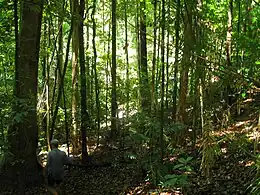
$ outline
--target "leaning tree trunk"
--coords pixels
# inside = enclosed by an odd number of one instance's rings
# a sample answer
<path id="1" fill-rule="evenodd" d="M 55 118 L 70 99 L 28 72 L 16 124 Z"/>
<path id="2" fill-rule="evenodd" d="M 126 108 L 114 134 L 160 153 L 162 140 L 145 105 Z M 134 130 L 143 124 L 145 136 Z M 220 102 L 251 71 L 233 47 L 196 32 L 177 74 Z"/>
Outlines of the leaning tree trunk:
<path id="1" fill-rule="evenodd" d="M 36 111 L 37 99 L 38 62 L 39 57 L 40 39 L 42 12 L 43 2 L 41 1 L 23 0 L 21 3 L 23 7 L 21 22 L 21 27 L 17 49 L 18 49 L 15 70 L 15 87 L 14 91 L 15 99 L 16 100 L 13 106 L 14 112 L 14 122 L 13 127 L 8 130 L 8 139 L 10 148 L 10 152 L 14 155 L 12 161 L 4 166 L 5 173 L 11 178 L 13 183 L 19 183 L 20 189 L 23 189 L 24 185 L 34 185 L 40 180 L 36 155 L 36 150 L 38 143 L 38 138 L 37 115 Z"/>

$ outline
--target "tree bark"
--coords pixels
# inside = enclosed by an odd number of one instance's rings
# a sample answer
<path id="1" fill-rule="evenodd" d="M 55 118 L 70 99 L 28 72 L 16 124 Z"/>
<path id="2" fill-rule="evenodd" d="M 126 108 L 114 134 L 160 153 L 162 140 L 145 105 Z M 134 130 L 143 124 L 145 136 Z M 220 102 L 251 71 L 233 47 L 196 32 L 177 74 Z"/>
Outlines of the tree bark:
<path id="1" fill-rule="evenodd" d="M 116 83 L 116 73 L 117 75 L 116 68 L 117 68 L 116 61 L 116 21 L 116 12 L 117 2 L 116 0 L 112 0 L 112 71 L 112 88 L 111 97 L 112 95 L 111 102 L 111 132 L 112 137 L 116 137 L 117 131 L 117 120 L 116 116 L 117 110 L 117 102 Z"/>
<path id="2" fill-rule="evenodd" d="M 177 104 L 178 85 L 178 81 L 179 63 L 179 44 L 180 34 L 179 36 L 180 28 L 180 9 L 181 7 L 180 0 L 175 0 L 177 1 L 176 13 L 175 30 L 175 53 L 174 70 L 174 76 L 173 83 L 174 81 L 173 96 L 173 111 L 172 116 L 173 120 L 176 120 Z"/>
<path id="3" fill-rule="evenodd" d="M 86 84 L 86 80 L 85 61 L 84 40 L 84 16 L 85 4 L 85 0 L 80 0 L 80 4 L 79 8 L 80 18 L 78 33 L 79 32 L 79 49 L 80 69 L 80 76 L 81 86 L 80 90 L 81 96 L 81 133 L 82 147 L 81 145 L 82 153 L 82 162 L 87 162 L 88 153 L 87 150 L 87 138 L 86 140 L 87 134 L 87 130 L 89 126 L 89 115 L 87 109 L 87 103 Z"/>
<path id="4" fill-rule="evenodd" d="M 155 110 L 156 106 L 155 105 L 155 78 L 156 62 L 156 49 L 157 33 L 157 0 L 154 0 L 154 7 L 153 9 L 154 13 L 153 32 L 153 52 L 152 69 L 152 97 L 151 101 L 152 105 L 152 110 Z"/>
<path id="5" fill-rule="evenodd" d="M 146 5 L 145 1 L 141 1 L 140 4 L 140 86 L 141 104 L 142 110 L 148 113 L 151 107 L 151 103 L 150 88 L 148 83 L 148 79 L 147 60 L 147 49 L 146 30 Z"/>
<path id="6" fill-rule="evenodd" d="M 185 5 L 186 11 L 185 9 L 184 26 L 185 24 L 184 31 L 184 48 L 183 53 L 182 66 L 180 82 L 180 88 L 179 99 L 177 119 L 180 122 L 184 122 L 185 115 L 186 113 L 185 108 L 186 110 L 186 101 L 188 89 L 188 82 L 189 78 L 188 75 L 191 62 L 191 57 L 193 46 L 192 22 L 192 1 L 188 0 L 185 1 Z"/>
<path id="7" fill-rule="evenodd" d="M 97 69 L 96 64 L 97 66 L 97 56 L 96 43 L 95 38 L 96 40 L 96 23 L 95 19 L 96 5 L 96 0 L 94 0 L 93 3 L 93 8 L 91 16 L 93 27 L 93 37 L 92 41 L 93 49 L 93 58 L 94 56 L 93 63 L 93 67 L 95 79 L 95 95 L 96 105 L 96 109 L 97 115 L 96 113 L 97 129 L 98 141 L 99 143 L 100 125 L 100 108 L 99 91 L 100 91 L 99 88 L 98 76 Z"/>
<path id="8" fill-rule="evenodd" d="M 233 0 L 229 0 L 228 15 L 227 27 L 226 44 L 226 62 L 228 67 L 229 67 L 233 64 L 231 62 L 232 44 L 232 24 L 233 6 Z M 231 90 L 232 90 L 229 82 L 228 81 L 226 92 L 226 100 L 228 107 L 230 107 L 232 103 L 231 98 Z"/>
<path id="9" fill-rule="evenodd" d="M 41 28 L 43 2 L 40 0 L 36 1 L 28 0 L 23 0 L 21 3 L 23 7 L 22 11 L 21 26 L 19 41 L 19 50 L 17 52 L 16 66 L 15 71 L 15 86 L 14 93 L 16 100 L 13 106 L 14 112 L 14 119 L 13 127 L 8 130 L 8 139 L 10 146 L 10 151 L 13 155 L 12 163 L 8 161 L 4 169 L 7 177 L 11 178 L 13 183 L 18 183 L 21 190 L 23 189 L 25 185 L 36 185 L 40 180 L 36 154 L 36 150 L 38 143 L 38 135 L 37 118 L 36 107 L 37 103 L 38 73 L 38 65 L 40 44 Z"/>
<path id="10" fill-rule="evenodd" d="M 79 9 L 79 5 L 78 0 L 72 0 L 72 12 L 74 23 L 72 38 L 72 104 L 71 102 L 72 110 L 72 139 L 74 143 L 74 145 L 77 149 L 78 142 L 77 144 L 78 127 L 79 128 L 77 116 L 78 98 L 78 63 L 79 43 L 79 23 L 78 19 Z"/>
<path id="11" fill-rule="evenodd" d="M 164 142 L 163 138 L 164 126 L 164 105 L 165 87 L 165 51 L 165 15 L 165 0 L 162 0 L 162 19 L 161 23 L 162 29 L 162 34 L 161 51 L 161 64 L 162 68 L 161 73 L 162 73 L 161 94 L 161 125 L 160 138 L 161 156 L 161 160 L 163 163 L 164 149 Z"/>

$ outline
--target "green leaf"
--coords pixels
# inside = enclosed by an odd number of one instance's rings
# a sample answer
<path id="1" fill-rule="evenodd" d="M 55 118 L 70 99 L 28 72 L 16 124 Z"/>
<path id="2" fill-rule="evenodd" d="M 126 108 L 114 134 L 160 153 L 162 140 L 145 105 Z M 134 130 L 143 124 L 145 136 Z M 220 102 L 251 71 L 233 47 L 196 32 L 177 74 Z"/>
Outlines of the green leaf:
<path id="1" fill-rule="evenodd" d="M 177 178 L 173 178 L 163 183 L 163 186 L 175 186 L 177 184 L 178 180 Z"/>
<path id="2" fill-rule="evenodd" d="M 176 175 L 172 174 L 168 174 L 163 177 L 166 179 L 166 180 L 176 178 Z"/>
<path id="3" fill-rule="evenodd" d="M 133 137 L 134 141 L 140 142 L 143 141 L 147 141 L 150 139 L 148 137 L 142 134 L 138 133 L 133 135 L 132 134 L 132 139 Z"/>
<path id="4" fill-rule="evenodd" d="M 194 158 L 192 157 L 188 157 L 186 160 L 186 162 L 188 162 L 192 160 Z"/>
<path id="5" fill-rule="evenodd" d="M 173 169 L 175 170 L 180 168 L 184 166 L 183 164 L 178 164 L 174 166 Z"/>
<path id="6" fill-rule="evenodd" d="M 183 158 L 181 158 L 177 160 L 181 163 L 186 164 L 186 160 Z"/>

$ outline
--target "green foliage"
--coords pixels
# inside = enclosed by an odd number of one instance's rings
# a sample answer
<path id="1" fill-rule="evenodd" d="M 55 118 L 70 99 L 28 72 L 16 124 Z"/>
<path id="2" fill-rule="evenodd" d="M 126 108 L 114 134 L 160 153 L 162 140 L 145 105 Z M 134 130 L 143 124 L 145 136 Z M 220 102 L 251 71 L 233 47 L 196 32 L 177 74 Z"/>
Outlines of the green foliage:
<path id="1" fill-rule="evenodd" d="M 260 194 L 260 154 L 259 154 L 257 155 L 256 156 L 256 163 L 254 167 L 253 166 L 253 171 L 256 171 L 256 177 L 254 181 L 250 185 L 248 188 L 250 190 L 250 194 L 255 195 L 256 195 Z"/>
<path id="2" fill-rule="evenodd" d="M 177 163 L 174 164 L 170 163 L 168 164 L 169 170 L 174 172 L 178 171 L 182 173 L 180 174 L 168 174 L 164 175 L 163 179 L 160 183 L 161 186 L 164 187 L 176 187 L 174 188 L 181 187 L 186 187 L 189 183 L 189 179 L 187 173 L 191 172 L 193 171 L 193 167 L 192 169 L 191 165 L 193 158 L 191 157 L 184 158 L 182 157 L 180 158 L 178 158 Z"/>
<path id="3" fill-rule="evenodd" d="M 178 175 L 174 174 L 172 175 L 168 175 L 164 176 L 164 178 L 166 181 L 161 183 L 162 186 L 165 187 L 183 187 L 187 185 L 188 183 L 188 176 L 186 175 Z"/>
<path id="4" fill-rule="evenodd" d="M 155 145 L 158 145 L 158 135 L 160 128 L 159 121 L 154 120 L 154 118 L 150 118 L 144 115 L 139 113 L 134 117 L 135 123 L 132 123 L 131 127 L 132 129 L 132 133 L 131 137 L 137 145 L 139 152 L 137 155 L 130 155 L 135 159 L 137 159 L 139 163 L 147 173 L 146 177 L 146 181 L 154 185 L 159 185 L 164 188 L 167 188 L 171 187 L 175 188 L 180 187 L 184 187 L 188 185 L 188 177 L 186 172 L 192 172 L 193 170 L 191 163 L 193 158 L 188 156 L 187 158 L 183 157 L 178 158 L 177 163 L 166 162 L 162 164 L 160 157 L 160 152 L 159 147 L 155 147 Z M 169 151 L 172 155 L 174 150 L 169 143 L 172 141 L 172 136 L 176 134 L 177 135 L 184 131 L 184 125 L 180 123 L 177 123 L 172 125 L 168 125 L 165 129 L 164 135 L 167 147 L 165 148 L 165 152 Z M 178 174 L 172 174 L 172 172 L 181 172 Z M 144 149 L 140 149 L 140 148 L 144 147 Z"/>

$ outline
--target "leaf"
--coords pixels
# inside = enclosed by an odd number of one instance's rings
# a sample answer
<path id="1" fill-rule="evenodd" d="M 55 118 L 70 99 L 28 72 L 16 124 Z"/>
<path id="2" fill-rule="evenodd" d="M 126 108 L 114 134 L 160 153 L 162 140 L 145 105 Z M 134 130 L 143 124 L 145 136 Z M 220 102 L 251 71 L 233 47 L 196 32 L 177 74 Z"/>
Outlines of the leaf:
<path id="1" fill-rule="evenodd" d="M 172 178 L 174 179 L 171 179 L 163 183 L 163 186 L 173 186 L 177 184 L 178 179 L 176 178 Z"/>
<path id="2" fill-rule="evenodd" d="M 133 135 L 132 134 L 132 138 L 135 139 L 133 140 L 139 142 L 143 141 L 147 141 L 150 139 L 148 137 L 142 134 L 138 133 L 137 133 Z"/>
<path id="3" fill-rule="evenodd" d="M 191 172 L 193 170 L 191 166 L 186 166 L 186 168 L 185 166 L 186 170 Z"/>
<path id="4" fill-rule="evenodd" d="M 173 169 L 175 170 L 180 168 L 184 166 L 183 164 L 178 164 L 174 166 Z"/>
<path id="5" fill-rule="evenodd" d="M 181 158 L 177 160 L 181 163 L 186 164 L 186 160 L 183 158 Z"/>
<path id="6" fill-rule="evenodd" d="M 176 178 L 176 175 L 174 174 L 167 174 L 169 175 L 165 175 L 164 177 L 166 180 Z"/>

